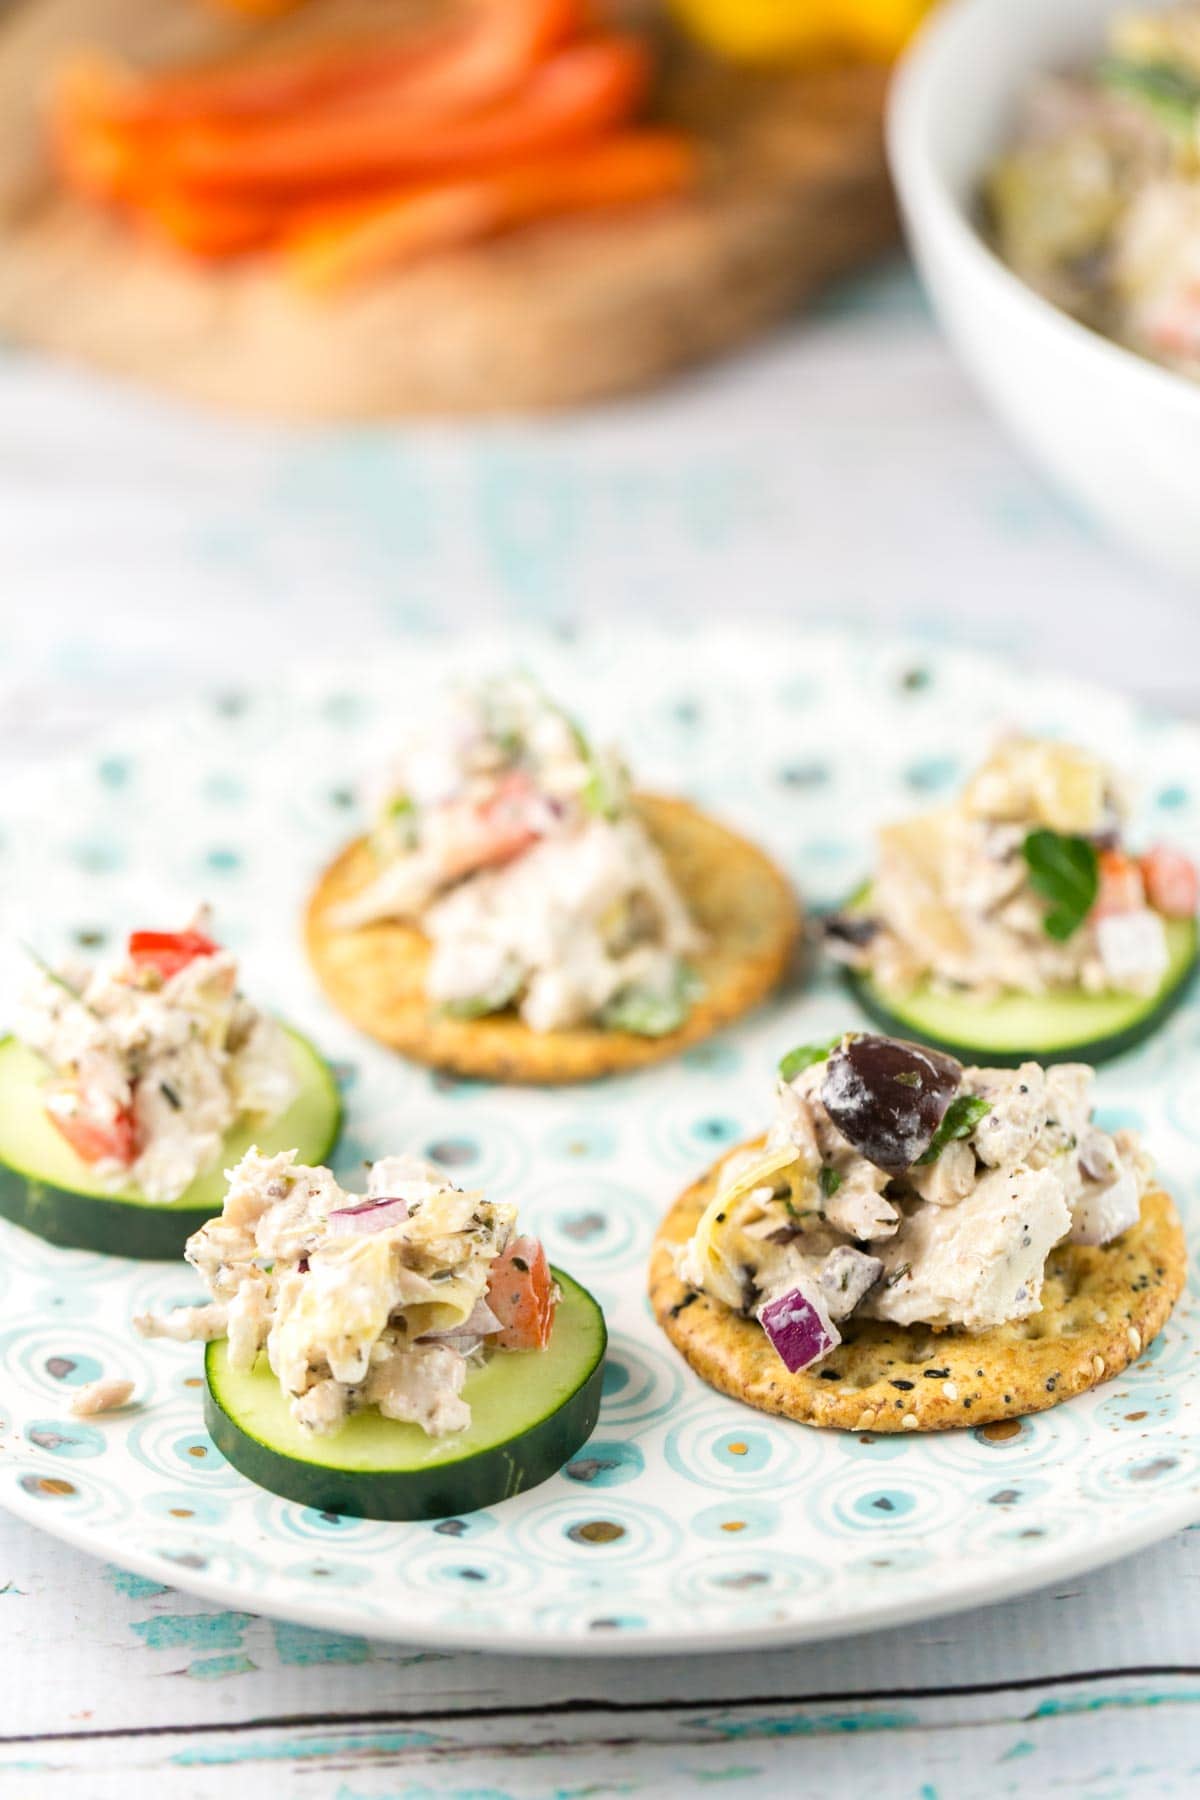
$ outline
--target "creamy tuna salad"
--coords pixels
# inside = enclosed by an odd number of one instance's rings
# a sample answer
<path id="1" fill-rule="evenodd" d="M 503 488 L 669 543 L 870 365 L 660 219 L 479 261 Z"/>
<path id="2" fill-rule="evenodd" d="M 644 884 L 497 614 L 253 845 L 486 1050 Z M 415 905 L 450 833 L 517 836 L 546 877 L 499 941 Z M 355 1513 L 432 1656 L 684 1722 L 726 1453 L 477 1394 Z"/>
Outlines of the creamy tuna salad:
<path id="1" fill-rule="evenodd" d="M 985 197 L 997 248 L 1014 270 L 1052 301 L 1132 349 L 1194 379 L 1200 379 L 1200 6 L 1193 3 L 1151 13 L 1123 12 L 1110 21 L 1105 56 L 1078 74 L 1043 76 L 1029 94 L 1018 136 L 987 176 Z"/>
<path id="2" fill-rule="evenodd" d="M 426 988 L 432 1000 L 452 1015 L 473 1019 L 514 1007 L 527 1025 L 540 1033 L 588 1024 L 662 1036 L 684 1023 L 696 988 L 687 963 L 703 943 L 658 851 L 632 806 L 627 775 L 615 756 L 592 747 L 576 724 L 525 676 L 490 681 L 452 696 L 435 720 L 408 743 L 383 789 L 371 842 L 379 866 L 375 879 L 336 915 L 336 924 L 355 929 L 384 919 L 416 922 L 433 947 Z"/>
<path id="3" fill-rule="evenodd" d="M 1083 1065 L 1026 1063 L 1014 1070 L 965 1068 L 948 1056 L 897 1039 L 851 1033 L 829 1045 L 799 1047 L 781 1063 L 776 1118 L 763 1145 L 737 1153 L 723 1165 L 718 1191 L 679 1256 L 679 1278 L 692 1289 L 759 1323 L 792 1373 L 817 1362 L 841 1342 L 846 1322 L 857 1317 L 978 1333 L 1039 1311 L 1047 1255 L 1059 1241 L 1105 1245 L 1136 1222 L 1152 1168 L 1132 1131 L 1105 1132 L 1092 1117 L 1093 1070 Z"/>
<path id="4" fill-rule="evenodd" d="M 288 1108 L 296 1087 L 286 1035 L 275 1021 L 258 1011 L 239 991 L 237 959 L 211 937 L 208 915 L 203 912 L 183 931 L 134 931 L 120 960 L 99 969 L 75 961 L 54 969 L 42 964 L 26 998 L 16 1034 L 45 1061 L 48 1073 L 42 1091 L 46 1116 L 79 1157 L 116 1190 L 133 1189 L 152 1202 L 166 1203 L 181 1197 L 197 1176 L 218 1161 L 225 1136 L 238 1123 L 268 1123 Z"/>
<path id="5" fill-rule="evenodd" d="M 923 982 L 985 1001 L 1007 991 L 1037 994 L 1066 989 L 1153 995 L 1170 962 L 1166 920 L 1193 918 L 1200 896 L 1197 868 L 1182 852 L 1161 845 L 1137 857 L 1124 844 L 1128 802 L 1114 773 L 1088 752 L 1063 743 L 1014 737 L 1003 741 L 953 802 L 881 829 L 872 888 L 861 904 L 828 920 L 825 939 L 834 956 L 873 977 L 882 989 L 900 994 Z"/>
<path id="6" fill-rule="evenodd" d="M 371 1165 L 366 1196 L 344 1192 L 328 1169 L 298 1165 L 293 1151 L 267 1157 L 254 1149 L 231 1171 L 222 1213 L 189 1238 L 186 1255 L 213 1297 L 210 1304 L 134 1321 L 142 1335 L 201 1341 L 226 1338 L 231 1367 L 250 1371 L 264 1350 L 299 1426 L 316 1435 L 331 1434 L 354 1412 L 374 1407 L 386 1418 L 416 1424 L 432 1438 L 466 1429 L 472 1414 L 462 1392 L 468 1371 L 494 1352 L 546 1348 L 559 1295 L 540 1241 L 518 1231 L 516 1208 L 457 1188 L 439 1168 L 411 1155 L 388 1156 Z"/>

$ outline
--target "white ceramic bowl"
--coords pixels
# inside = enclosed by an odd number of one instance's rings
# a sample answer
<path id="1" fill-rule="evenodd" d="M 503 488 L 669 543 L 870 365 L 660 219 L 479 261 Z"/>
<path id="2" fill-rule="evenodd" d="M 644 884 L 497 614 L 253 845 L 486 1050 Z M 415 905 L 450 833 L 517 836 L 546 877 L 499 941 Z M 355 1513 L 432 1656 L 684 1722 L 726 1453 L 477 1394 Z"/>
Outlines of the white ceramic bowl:
<path id="1" fill-rule="evenodd" d="M 980 173 L 1014 126 L 1027 83 L 1038 71 L 1084 64 L 1101 44 L 1107 19 L 1131 0 L 954 0 L 932 18 L 901 68 L 894 85 L 889 118 L 890 156 L 913 251 L 943 325 L 984 394 L 1033 456 L 1104 525 L 1152 558 L 1200 586 L 1200 386 L 1155 366 L 1081 326 L 1015 277 L 990 250 L 974 222 Z M 1132 0 L 1146 10 L 1162 0 Z"/>

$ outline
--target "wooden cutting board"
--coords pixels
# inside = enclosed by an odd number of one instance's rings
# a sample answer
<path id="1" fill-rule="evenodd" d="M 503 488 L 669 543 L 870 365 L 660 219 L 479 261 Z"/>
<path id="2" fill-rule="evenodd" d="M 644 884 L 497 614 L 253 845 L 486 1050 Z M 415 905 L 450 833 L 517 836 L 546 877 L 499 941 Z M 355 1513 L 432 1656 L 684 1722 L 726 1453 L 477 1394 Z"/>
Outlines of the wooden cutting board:
<path id="1" fill-rule="evenodd" d="M 543 225 L 480 248 L 455 253 L 333 299 L 295 294 L 266 263 L 198 268 L 62 192 L 45 160 L 40 108 L 49 73 L 67 48 L 103 43 L 149 62 L 220 50 L 232 27 L 194 0 L 17 0 L 0 22 L 0 335 L 217 407 L 302 420 L 557 409 L 640 389 L 751 339 L 790 312 L 821 284 L 872 256 L 894 240 L 896 224 L 881 142 L 882 70 L 856 67 L 768 78 L 718 66 L 667 44 L 655 113 L 696 130 L 710 152 L 711 171 L 696 196 L 637 214 Z M 386 1 L 318 0 L 281 28 L 289 36 L 380 15 Z"/>

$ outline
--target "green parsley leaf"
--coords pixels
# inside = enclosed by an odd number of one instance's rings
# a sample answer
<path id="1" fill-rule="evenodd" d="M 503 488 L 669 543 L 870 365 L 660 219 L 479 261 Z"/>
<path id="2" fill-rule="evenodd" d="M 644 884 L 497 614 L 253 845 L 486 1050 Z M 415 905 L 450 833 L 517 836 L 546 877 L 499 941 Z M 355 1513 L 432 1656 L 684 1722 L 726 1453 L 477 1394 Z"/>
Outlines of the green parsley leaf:
<path id="1" fill-rule="evenodd" d="M 991 1104 L 977 1095 L 958 1095 L 951 1103 L 939 1124 L 927 1150 L 917 1160 L 917 1166 L 926 1166 L 936 1161 L 948 1143 L 969 1137 L 977 1124 L 991 1109 Z"/>
<path id="2" fill-rule="evenodd" d="M 1102 63 L 1099 70 L 1100 80 L 1105 86 L 1144 107 L 1169 131 L 1190 138 L 1200 117 L 1200 79 L 1180 64 L 1167 61 L 1150 62 L 1113 58 Z"/>
<path id="3" fill-rule="evenodd" d="M 593 816 L 613 820 L 619 816 L 620 803 L 607 778 L 597 765 L 593 764 L 581 794 L 585 809 Z"/>
<path id="4" fill-rule="evenodd" d="M 1023 851 L 1032 887 L 1049 905 L 1043 922 L 1047 934 L 1058 941 L 1067 941 L 1082 923 L 1096 900 L 1099 886 L 1098 856 L 1094 845 L 1085 838 L 1065 835 L 1045 828 L 1029 832 L 1024 842 Z"/>
<path id="5" fill-rule="evenodd" d="M 418 836 L 418 821 L 415 805 L 409 796 L 402 793 L 391 796 L 380 808 L 369 841 L 378 862 L 391 861 L 396 855 L 415 848 Z"/>
<path id="6" fill-rule="evenodd" d="M 605 1028 L 625 1031 L 644 1037 L 662 1037 L 678 1029 L 683 1025 L 700 990 L 700 984 L 692 972 L 681 965 L 671 989 L 665 992 L 632 986 L 615 995 L 604 1008 L 599 1021 Z"/>
<path id="7" fill-rule="evenodd" d="M 588 772 L 581 794 L 583 805 L 591 815 L 611 820 L 617 818 L 621 812 L 622 796 L 602 758 L 598 755 L 585 731 L 570 715 L 562 713 L 572 735 L 576 749 Z"/>
<path id="8" fill-rule="evenodd" d="M 840 1033 L 824 1043 L 796 1046 L 781 1059 L 778 1066 L 778 1073 L 784 1081 L 790 1081 L 801 1072 L 815 1064 L 826 1060 L 831 1052 L 842 1040 L 844 1034 Z"/>
<path id="9" fill-rule="evenodd" d="M 441 1010 L 448 1017 L 468 1021 L 479 1019 L 504 1010 L 514 1003 L 522 987 L 522 976 L 519 966 L 513 965 L 502 972 L 491 989 L 487 992 L 444 1003 Z"/>
<path id="10" fill-rule="evenodd" d="M 821 1193 L 827 1198 L 832 1197 L 839 1189 L 843 1183 L 843 1177 L 840 1171 L 828 1165 L 823 1165 L 820 1171 L 819 1182 Z"/>

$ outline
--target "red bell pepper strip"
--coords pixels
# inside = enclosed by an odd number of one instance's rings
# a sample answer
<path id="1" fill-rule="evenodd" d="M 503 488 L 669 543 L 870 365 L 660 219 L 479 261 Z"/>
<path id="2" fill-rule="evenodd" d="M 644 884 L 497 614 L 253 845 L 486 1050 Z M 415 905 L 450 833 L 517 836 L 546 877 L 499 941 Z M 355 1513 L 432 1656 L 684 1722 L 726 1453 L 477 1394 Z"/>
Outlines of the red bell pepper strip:
<path id="1" fill-rule="evenodd" d="M 519 1350 L 544 1349 L 549 1342 L 556 1303 L 555 1287 L 544 1248 L 538 1239 L 529 1236 L 522 1236 L 512 1240 L 490 1270 L 486 1302 L 501 1323 L 502 1330 L 488 1340 L 502 1348 Z"/>
<path id="2" fill-rule="evenodd" d="M 1149 905 L 1169 919 L 1186 919 L 1194 917 L 1200 905 L 1200 875 L 1194 862 L 1181 851 L 1161 845 L 1154 847 L 1142 857 L 1140 865 Z"/>
<path id="3" fill-rule="evenodd" d="M 124 1167 L 133 1164 L 137 1155 L 137 1132 L 132 1112 L 125 1108 L 104 1117 L 88 1111 L 86 1097 L 73 1082 L 55 1083 L 46 1090 L 45 1110 L 47 1117 L 81 1159 L 90 1164 L 110 1160 Z"/>
<path id="4" fill-rule="evenodd" d="M 178 932 L 134 931 L 129 938 L 128 953 L 131 960 L 140 967 L 155 968 L 166 981 L 196 959 L 215 954 L 221 946 L 201 932 L 191 928 Z"/>

